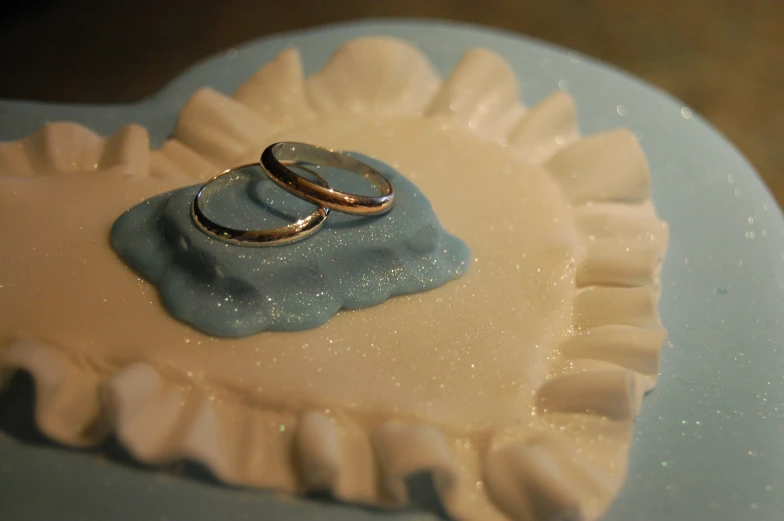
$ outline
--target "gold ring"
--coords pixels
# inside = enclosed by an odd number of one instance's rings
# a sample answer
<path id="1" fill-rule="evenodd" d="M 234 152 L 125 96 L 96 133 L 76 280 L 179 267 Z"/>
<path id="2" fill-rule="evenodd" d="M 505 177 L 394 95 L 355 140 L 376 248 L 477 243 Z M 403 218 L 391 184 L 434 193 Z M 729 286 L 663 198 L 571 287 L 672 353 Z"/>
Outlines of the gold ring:
<path id="1" fill-rule="evenodd" d="M 191 204 L 191 213 L 194 223 L 204 232 L 217 239 L 237 245 L 248 246 L 274 246 L 288 244 L 301 240 L 318 231 L 324 223 L 329 213 L 329 209 L 317 203 L 318 207 L 313 213 L 289 225 L 275 228 L 255 230 L 240 230 L 221 225 L 211 220 L 204 215 L 200 204 L 200 200 L 206 188 L 222 177 L 246 168 L 254 167 L 259 168 L 259 163 L 253 163 L 232 168 L 224 171 L 207 181 L 198 191 Z M 327 187 L 327 182 L 318 174 L 308 167 L 296 165 L 311 174 Z"/>
<path id="2" fill-rule="evenodd" d="M 389 180 L 380 173 L 366 164 L 341 152 L 303 143 L 289 142 L 278 142 L 267 147 L 261 155 L 260 163 L 266 174 L 279 186 L 294 195 L 317 205 L 343 213 L 367 216 L 384 214 L 390 210 L 394 203 L 394 190 Z M 377 196 L 367 196 L 342 192 L 331 188 L 327 183 L 318 184 L 303 177 L 287 167 L 287 164 L 299 165 L 306 164 L 339 168 L 362 176 L 374 185 L 381 193 Z"/>

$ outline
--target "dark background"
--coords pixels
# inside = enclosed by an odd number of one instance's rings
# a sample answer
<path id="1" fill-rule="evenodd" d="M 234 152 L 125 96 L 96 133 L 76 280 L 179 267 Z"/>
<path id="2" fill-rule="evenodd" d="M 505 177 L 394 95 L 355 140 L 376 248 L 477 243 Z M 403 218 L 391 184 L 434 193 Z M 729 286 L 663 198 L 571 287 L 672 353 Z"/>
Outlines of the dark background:
<path id="1" fill-rule="evenodd" d="M 348 0 L 344 1 L 262 0 L 193 1 L 177 0 L 0 0 L 0 97 L 67 102 L 127 102 L 149 96 L 189 66 L 212 54 L 268 34 L 327 23 L 370 17 L 419 17 L 451 19 L 492 26 L 547 40 L 615 64 L 674 94 L 716 126 L 753 162 L 781 204 L 784 197 L 784 0 Z"/>

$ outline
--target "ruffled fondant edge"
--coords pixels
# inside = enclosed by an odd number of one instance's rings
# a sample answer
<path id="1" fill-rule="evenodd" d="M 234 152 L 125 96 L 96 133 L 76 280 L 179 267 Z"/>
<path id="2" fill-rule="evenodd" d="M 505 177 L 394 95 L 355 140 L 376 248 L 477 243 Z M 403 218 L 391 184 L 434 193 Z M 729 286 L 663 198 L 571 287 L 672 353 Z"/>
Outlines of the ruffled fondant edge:
<path id="1" fill-rule="evenodd" d="M 40 175 L 56 176 L 94 171 L 98 172 L 107 170 L 120 169 L 127 175 L 141 177 L 150 176 L 150 142 L 147 130 L 139 125 L 127 125 L 112 135 L 104 138 L 82 125 L 71 122 L 52 122 L 42 127 L 35 132 L 19 140 L 0 143 L 0 175 L 7 175 L 17 177 L 32 177 Z"/>
<path id="2" fill-rule="evenodd" d="M 410 44 L 389 38 L 362 38 L 346 43 L 320 71 L 305 78 L 298 50 L 287 49 L 240 87 L 232 97 L 205 88 L 195 93 L 182 110 L 173 137 L 153 152 L 145 129 L 129 125 L 106 139 L 74 123 L 54 123 L 19 141 L 0 143 L 0 174 L 27 177 L 124 167 L 129 175 L 198 180 L 211 176 L 277 132 L 335 112 L 432 118 L 515 150 L 523 159 L 547 169 L 569 204 L 578 244 L 575 259 L 576 294 L 573 316 L 575 334 L 559 346 L 562 357 L 535 394 L 539 415 L 590 415 L 614 421 L 632 419 L 639 411 L 643 394 L 655 385 L 665 333 L 658 314 L 659 272 L 667 245 L 667 230 L 650 201 L 650 176 L 644 155 L 632 133 L 620 130 L 580 138 L 572 97 L 558 92 L 529 111 L 520 100 L 517 80 L 507 64 L 490 50 L 471 49 L 443 81 L 425 57 Z M 484 519 L 507 517 L 529 520 L 557 518 L 579 519 L 596 517 L 617 491 L 590 462 L 580 460 L 568 439 L 495 441 L 478 450 L 463 450 L 432 425 L 357 419 L 330 409 L 297 411 L 248 404 L 242 397 L 211 392 L 140 362 L 109 368 L 41 342 L 19 339 L 0 349 L 0 380 L 21 369 L 33 375 L 36 387 L 36 421 L 44 433 L 56 440 L 76 447 L 96 444 L 111 432 L 139 459 L 152 464 L 187 458 L 206 464 L 220 479 L 234 484 L 292 491 L 326 491 L 343 500 L 392 506 L 407 502 L 406 476 L 427 470 L 447 511 L 458 519 L 482 509 Z M 463 504 L 478 475 L 492 504 L 480 506 Z M 157 426 L 156 431 L 137 431 L 140 424 Z M 586 507 L 588 494 L 601 499 Z"/>

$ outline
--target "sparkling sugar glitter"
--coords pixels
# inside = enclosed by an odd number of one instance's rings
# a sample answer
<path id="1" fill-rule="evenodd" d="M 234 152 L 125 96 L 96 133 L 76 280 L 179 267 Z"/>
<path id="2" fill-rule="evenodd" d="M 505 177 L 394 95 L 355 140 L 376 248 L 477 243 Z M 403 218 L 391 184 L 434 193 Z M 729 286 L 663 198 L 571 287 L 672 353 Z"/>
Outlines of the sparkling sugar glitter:
<path id="1" fill-rule="evenodd" d="M 396 204 L 389 213 L 376 217 L 359 217 L 332 212 L 323 229 L 303 241 L 283 246 L 256 248 L 229 244 L 204 235 L 192 222 L 189 208 L 198 187 L 189 187 L 155 197 L 130 209 L 116 221 L 111 234 L 112 245 L 128 264 L 157 285 L 165 306 L 172 315 L 206 333 L 226 337 L 244 337 L 265 330 L 301 330 L 321 325 L 342 308 L 355 309 L 376 305 L 395 295 L 423 291 L 442 285 L 464 274 L 470 262 L 470 251 L 462 241 L 448 234 L 440 225 L 427 198 L 410 182 L 386 164 L 356 155 L 386 176 L 396 189 Z M 243 230 L 278 227 L 313 212 L 313 206 L 283 191 L 250 167 L 248 172 L 213 186 L 205 195 L 204 210 L 214 221 Z M 321 168 L 331 184 L 352 192 L 368 191 L 368 182 L 356 174 Z"/>

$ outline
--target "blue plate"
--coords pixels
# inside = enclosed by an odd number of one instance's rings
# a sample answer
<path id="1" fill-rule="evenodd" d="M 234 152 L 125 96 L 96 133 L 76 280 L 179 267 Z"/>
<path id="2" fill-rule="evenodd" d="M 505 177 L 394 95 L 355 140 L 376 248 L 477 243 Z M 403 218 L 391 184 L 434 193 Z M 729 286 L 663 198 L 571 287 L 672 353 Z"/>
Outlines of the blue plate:
<path id="1" fill-rule="evenodd" d="M 307 72 L 316 71 L 345 40 L 366 35 L 388 35 L 408 40 L 425 52 L 442 74 L 451 70 L 466 49 L 480 45 L 494 50 L 507 59 L 519 77 L 527 103 L 533 104 L 558 88 L 568 90 L 576 99 L 583 133 L 592 133 L 623 125 L 636 132 L 651 163 L 655 203 L 662 217 L 672 224 L 671 245 L 663 272 L 662 318 L 670 334 L 670 344 L 665 346 L 660 384 L 646 399 L 637 425 L 627 484 L 604 521 L 780 521 L 784 515 L 784 322 L 782 318 L 784 278 L 784 224 L 780 210 L 747 161 L 727 141 L 680 102 L 630 76 L 581 55 L 507 33 L 448 23 L 390 21 L 353 23 L 266 38 L 207 61 L 187 72 L 153 98 L 132 105 L 70 106 L 12 101 L 0 102 L 0 140 L 21 138 L 49 120 L 73 119 L 106 134 L 132 121 L 146 126 L 156 144 L 172 132 L 178 111 L 193 91 L 206 84 L 228 94 L 287 45 L 300 47 Z M 204 480 L 182 478 L 36 442 L 0 431 L 0 519 L 7 521 L 197 521 L 282 520 L 357 521 L 436 519 L 415 511 L 384 513 L 335 504 L 284 497 L 271 493 L 227 488 Z"/>

